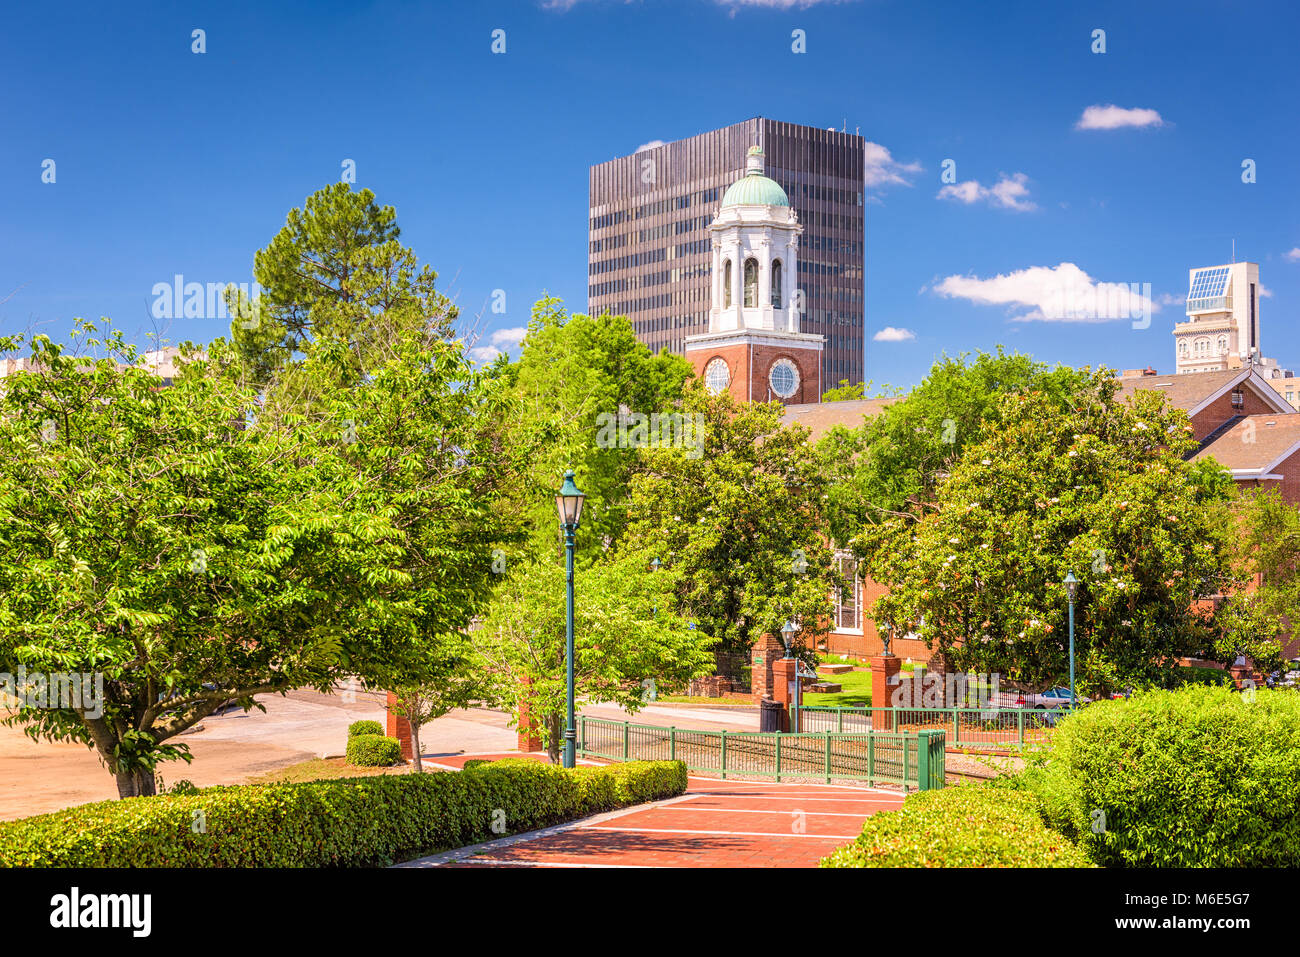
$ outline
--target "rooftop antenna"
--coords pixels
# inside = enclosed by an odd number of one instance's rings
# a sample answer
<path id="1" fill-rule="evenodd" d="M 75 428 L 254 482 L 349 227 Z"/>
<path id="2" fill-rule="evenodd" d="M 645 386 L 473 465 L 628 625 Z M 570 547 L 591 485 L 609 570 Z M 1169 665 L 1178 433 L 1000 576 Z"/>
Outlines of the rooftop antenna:
<path id="1" fill-rule="evenodd" d="M 1235 236 L 1232 240 L 1232 263 L 1235 264 Z"/>

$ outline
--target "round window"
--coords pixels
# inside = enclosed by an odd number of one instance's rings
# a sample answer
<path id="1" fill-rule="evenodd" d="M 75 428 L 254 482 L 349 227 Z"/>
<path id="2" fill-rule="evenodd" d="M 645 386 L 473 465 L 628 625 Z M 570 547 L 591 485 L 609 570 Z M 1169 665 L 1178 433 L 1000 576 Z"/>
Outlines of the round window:
<path id="1" fill-rule="evenodd" d="M 798 390 L 800 379 L 797 367 L 793 361 L 787 358 L 782 358 L 774 362 L 769 372 L 769 383 L 773 393 L 783 399 L 792 397 Z"/>
<path id="2" fill-rule="evenodd" d="M 712 394 L 720 393 L 728 387 L 730 380 L 730 374 L 726 361 L 720 358 L 714 358 L 706 365 L 704 377 L 706 386 Z"/>

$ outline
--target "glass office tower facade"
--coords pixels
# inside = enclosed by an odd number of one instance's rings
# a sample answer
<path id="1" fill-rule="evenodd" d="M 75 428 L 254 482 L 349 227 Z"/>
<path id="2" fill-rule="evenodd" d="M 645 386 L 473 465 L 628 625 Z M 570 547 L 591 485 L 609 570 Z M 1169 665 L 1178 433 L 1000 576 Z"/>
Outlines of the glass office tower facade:
<path id="1" fill-rule="evenodd" d="M 804 230 L 800 240 L 798 285 L 806 300 L 800 331 L 826 336 L 822 377 L 828 388 L 842 379 L 861 383 L 864 375 L 864 139 L 859 135 L 757 118 L 591 166 L 589 189 L 589 314 L 626 314 L 639 338 L 652 349 L 682 353 L 684 337 L 707 332 L 711 265 L 709 225 L 728 186 L 744 175 L 748 148 L 757 145 L 765 152 L 765 173 L 784 188 Z"/>

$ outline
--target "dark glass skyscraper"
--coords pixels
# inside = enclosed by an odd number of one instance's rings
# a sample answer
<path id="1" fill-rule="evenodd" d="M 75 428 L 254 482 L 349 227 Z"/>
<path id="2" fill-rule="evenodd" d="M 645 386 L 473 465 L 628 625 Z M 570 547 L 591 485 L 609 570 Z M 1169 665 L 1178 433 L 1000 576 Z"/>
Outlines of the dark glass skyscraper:
<path id="1" fill-rule="evenodd" d="M 861 383 L 864 375 L 864 139 L 858 135 L 757 118 L 591 166 L 589 193 L 589 313 L 627 314 L 641 340 L 655 350 L 683 351 L 682 339 L 708 330 L 711 261 L 709 228 L 726 188 L 745 174 L 747 149 L 757 144 L 765 152 L 766 174 L 783 187 L 804 229 L 799 246 L 798 286 L 806 298 L 801 330 L 826 336 L 822 378 L 828 387 L 843 379 Z"/>

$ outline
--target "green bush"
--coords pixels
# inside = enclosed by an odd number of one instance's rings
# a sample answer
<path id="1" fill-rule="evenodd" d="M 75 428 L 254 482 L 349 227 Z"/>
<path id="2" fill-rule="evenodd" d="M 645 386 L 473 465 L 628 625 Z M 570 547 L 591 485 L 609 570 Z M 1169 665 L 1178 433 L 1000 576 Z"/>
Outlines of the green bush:
<path id="1" fill-rule="evenodd" d="M 399 739 L 371 734 L 363 734 L 349 738 L 346 749 L 346 761 L 351 765 L 371 767 L 391 766 L 401 761 L 401 749 Z"/>
<path id="2" fill-rule="evenodd" d="M 877 813 L 868 819 L 855 842 L 840 848 L 821 861 L 821 867 L 1090 867 L 1086 856 L 1063 835 L 1047 827 L 1040 816 L 1039 800 L 1027 791 L 983 784 L 949 787 L 910 795 L 898 811 Z"/>
<path id="3" fill-rule="evenodd" d="M 347 731 L 347 735 L 349 739 L 362 735 L 383 735 L 385 730 L 380 722 L 371 720 L 360 720 L 349 725 Z"/>
<path id="4" fill-rule="evenodd" d="M 1300 865 L 1300 696 L 1291 691 L 1261 689 L 1249 695 L 1218 687 L 1193 685 L 1171 691 L 1152 691 L 1121 701 L 1104 701 L 1089 706 L 1062 723 L 1055 734 L 1050 762 L 1068 781 L 1069 817 L 1078 822 L 1083 843 L 1094 860 L 1105 865 L 1182 867 L 1294 867 Z M 1086 822 L 1104 815 L 1104 833 L 1095 834 Z"/>
<path id="5" fill-rule="evenodd" d="M 0 867 L 287 867 L 380 866 L 558 823 L 610 808 L 603 805 L 610 793 L 623 801 L 661 799 L 683 793 L 686 768 L 679 762 L 641 762 L 576 772 L 530 760 L 505 760 L 479 766 L 472 771 L 395 775 L 288 784 L 231 786 L 206 789 L 194 795 L 167 795 L 102 802 L 17 821 L 0 823 Z"/>

